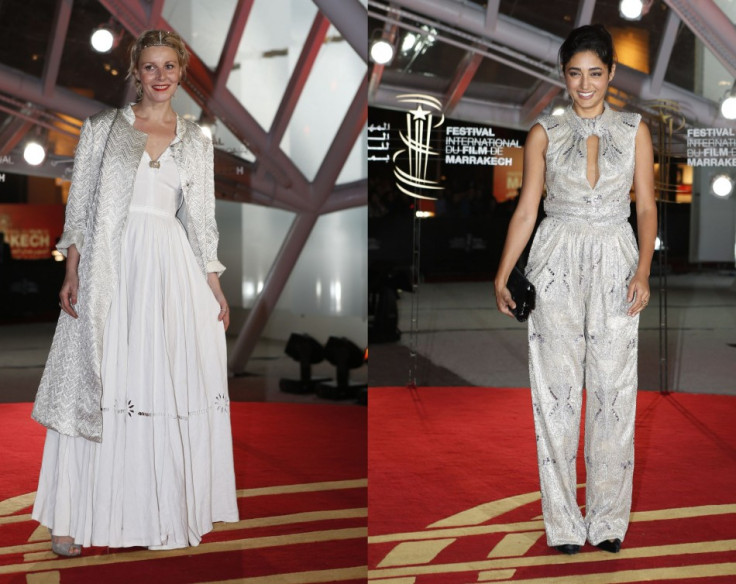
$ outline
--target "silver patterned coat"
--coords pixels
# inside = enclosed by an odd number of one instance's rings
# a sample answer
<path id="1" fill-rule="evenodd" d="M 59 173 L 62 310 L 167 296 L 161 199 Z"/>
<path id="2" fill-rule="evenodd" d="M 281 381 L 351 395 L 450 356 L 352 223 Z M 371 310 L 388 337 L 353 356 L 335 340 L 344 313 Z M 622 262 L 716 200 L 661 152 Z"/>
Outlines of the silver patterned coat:
<path id="1" fill-rule="evenodd" d="M 77 148 L 71 185 L 66 212 L 64 231 L 57 247 L 64 255 L 73 243 L 80 252 L 77 318 L 61 313 L 35 402 L 32 416 L 36 421 L 65 435 L 80 436 L 99 442 L 102 435 L 101 397 L 101 367 L 103 334 L 108 312 L 119 277 L 121 239 L 125 227 L 137 169 L 145 149 L 147 135 L 134 128 L 135 115 L 130 105 L 121 109 L 104 110 L 84 122 Z M 203 273 L 224 271 L 224 267 L 217 259 L 218 234 L 214 214 L 214 189 L 213 146 L 194 123 L 177 117 L 177 137 L 170 147 L 178 168 L 183 194 L 183 201 L 177 213 Z"/>

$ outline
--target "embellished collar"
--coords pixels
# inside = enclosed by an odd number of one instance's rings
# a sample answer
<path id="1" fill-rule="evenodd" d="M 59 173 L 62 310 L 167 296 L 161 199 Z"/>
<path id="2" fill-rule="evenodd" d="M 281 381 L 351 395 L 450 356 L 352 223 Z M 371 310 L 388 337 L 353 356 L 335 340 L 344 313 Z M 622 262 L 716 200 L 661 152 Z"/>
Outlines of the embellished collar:
<path id="1" fill-rule="evenodd" d="M 135 131 L 140 131 L 133 127 L 136 118 L 132 107 L 135 103 L 131 102 L 119 110 L 124 119 L 126 120 Z M 186 125 L 181 117 L 176 113 L 177 120 L 176 131 L 176 136 L 172 142 L 172 145 L 182 141 L 186 132 Z"/>
<path id="2" fill-rule="evenodd" d="M 603 102 L 604 109 L 601 114 L 593 118 L 582 118 L 576 114 L 571 104 L 565 112 L 566 121 L 572 126 L 576 133 L 580 134 L 583 138 L 587 138 L 592 135 L 602 136 L 609 128 L 612 121 L 612 113 L 607 102 Z"/>

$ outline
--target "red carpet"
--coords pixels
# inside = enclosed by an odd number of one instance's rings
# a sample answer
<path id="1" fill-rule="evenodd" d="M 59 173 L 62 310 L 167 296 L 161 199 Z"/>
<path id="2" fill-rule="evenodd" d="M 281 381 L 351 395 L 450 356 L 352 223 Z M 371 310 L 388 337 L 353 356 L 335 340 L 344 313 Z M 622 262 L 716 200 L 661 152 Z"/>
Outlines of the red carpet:
<path id="1" fill-rule="evenodd" d="M 152 552 L 141 548 L 118 550 L 103 548 L 85 549 L 82 558 L 60 559 L 49 551 L 48 531 L 29 519 L 41 458 L 45 430 L 29 419 L 31 404 L 0 405 L 0 443 L 2 447 L 2 473 L 0 477 L 0 584 L 16 583 L 20 584 L 81 583 L 85 584 L 242 582 L 264 584 L 352 583 L 365 582 L 366 556 L 366 409 L 359 406 L 268 403 L 232 403 L 232 418 L 241 523 L 221 524 L 194 549 Z"/>
<path id="2" fill-rule="evenodd" d="M 473 582 L 508 582 L 532 584 L 606 584 L 635 582 L 736 583 L 736 397 L 639 392 L 638 404 L 634 495 L 632 521 L 621 553 L 614 555 L 588 545 L 576 556 L 565 556 L 547 547 L 543 530 L 529 389 L 446 388 L 374 388 L 370 389 L 369 428 L 369 581 L 378 584 L 467 584 Z M 578 469 L 579 484 L 585 481 L 583 468 Z M 584 489 L 579 489 L 579 501 L 584 502 Z"/>

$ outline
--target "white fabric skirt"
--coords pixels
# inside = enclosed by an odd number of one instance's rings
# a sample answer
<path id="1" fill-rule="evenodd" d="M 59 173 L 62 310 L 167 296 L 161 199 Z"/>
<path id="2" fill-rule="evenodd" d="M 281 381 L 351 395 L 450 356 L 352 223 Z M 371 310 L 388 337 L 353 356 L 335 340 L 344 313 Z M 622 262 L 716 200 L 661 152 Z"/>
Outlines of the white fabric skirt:
<path id="1" fill-rule="evenodd" d="M 71 535 L 78 544 L 115 547 L 139 546 L 173 548 L 197 545 L 215 521 L 238 521 L 227 386 L 225 337 L 222 323 L 217 320 L 219 307 L 199 268 L 184 231 L 169 204 L 167 209 L 132 205 L 121 250 L 120 284 L 110 309 L 104 335 L 102 368 L 103 392 L 103 435 L 101 444 L 48 430 L 33 517 L 58 535 Z"/>

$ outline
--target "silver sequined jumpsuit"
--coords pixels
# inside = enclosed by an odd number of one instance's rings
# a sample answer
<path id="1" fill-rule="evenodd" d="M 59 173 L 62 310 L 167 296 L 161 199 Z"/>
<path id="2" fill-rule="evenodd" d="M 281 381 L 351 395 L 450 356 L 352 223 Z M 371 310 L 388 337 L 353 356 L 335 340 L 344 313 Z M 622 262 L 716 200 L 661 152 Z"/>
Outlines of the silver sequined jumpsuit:
<path id="1" fill-rule="evenodd" d="M 545 215 L 535 237 L 526 270 L 537 291 L 537 306 L 530 317 L 528 330 L 531 383 L 545 530 L 548 545 L 598 543 L 606 539 L 625 538 L 631 505 L 637 377 L 638 316 L 628 317 L 627 286 L 637 267 L 638 255 L 634 234 L 627 220 L 630 213 L 630 190 L 634 175 L 635 137 L 641 117 L 637 114 L 613 112 L 606 104 L 603 114 L 591 120 L 579 118 L 570 107 L 561 117 L 545 116 L 537 120 L 547 132 Z M 585 457 L 587 479 L 585 518 L 577 502 L 576 466 L 583 386 L 586 390 Z M 598 181 L 592 188 L 586 176 L 587 138 L 592 134 L 598 136 Z"/>

